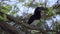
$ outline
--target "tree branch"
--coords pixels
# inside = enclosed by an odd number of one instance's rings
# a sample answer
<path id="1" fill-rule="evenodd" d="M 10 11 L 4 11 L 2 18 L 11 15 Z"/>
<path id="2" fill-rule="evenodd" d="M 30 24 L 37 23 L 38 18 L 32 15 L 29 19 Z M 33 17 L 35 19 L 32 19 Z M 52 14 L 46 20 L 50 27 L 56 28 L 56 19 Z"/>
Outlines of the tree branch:
<path id="1" fill-rule="evenodd" d="M 27 28 L 30 29 L 34 30 L 38 30 L 42 32 L 42 33 L 51 32 L 56 32 L 58 31 L 52 30 L 44 30 L 41 28 L 36 26 L 36 27 L 31 26 L 25 23 L 21 23 L 21 21 L 16 19 L 15 18 L 11 16 L 6 14 L 7 18 L 11 21 L 15 22 L 15 23 L 20 25 L 21 24 Z M 1 12 L 0 12 L 0 13 L 5 14 Z"/>
<path id="2" fill-rule="evenodd" d="M 4 21 L 2 22 L 0 22 L 0 25 L 1 29 L 11 34 L 18 34 L 18 33 L 14 27 L 12 27 L 9 25 Z"/>

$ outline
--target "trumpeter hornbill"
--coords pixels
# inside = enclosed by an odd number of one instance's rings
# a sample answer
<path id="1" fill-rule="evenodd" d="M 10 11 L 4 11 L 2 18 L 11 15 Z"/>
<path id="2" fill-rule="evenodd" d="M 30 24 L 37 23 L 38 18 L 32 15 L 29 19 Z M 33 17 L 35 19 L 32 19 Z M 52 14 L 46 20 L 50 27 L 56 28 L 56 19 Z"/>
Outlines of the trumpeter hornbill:
<path id="1" fill-rule="evenodd" d="M 29 26 L 34 20 L 39 20 L 41 17 L 41 12 L 47 10 L 47 8 L 41 7 L 36 7 L 36 8 L 33 15 L 29 18 L 28 22 Z"/>

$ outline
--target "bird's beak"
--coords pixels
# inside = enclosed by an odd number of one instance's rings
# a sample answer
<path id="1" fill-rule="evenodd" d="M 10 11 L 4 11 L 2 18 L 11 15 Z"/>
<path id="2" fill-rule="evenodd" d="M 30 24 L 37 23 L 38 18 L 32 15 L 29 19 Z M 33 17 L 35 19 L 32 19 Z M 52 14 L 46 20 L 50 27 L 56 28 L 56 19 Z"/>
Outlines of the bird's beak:
<path id="1" fill-rule="evenodd" d="M 46 11 L 45 10 L 49 11 L 48 10 L 48 8 L 43 7 L 39 9 Z"/>

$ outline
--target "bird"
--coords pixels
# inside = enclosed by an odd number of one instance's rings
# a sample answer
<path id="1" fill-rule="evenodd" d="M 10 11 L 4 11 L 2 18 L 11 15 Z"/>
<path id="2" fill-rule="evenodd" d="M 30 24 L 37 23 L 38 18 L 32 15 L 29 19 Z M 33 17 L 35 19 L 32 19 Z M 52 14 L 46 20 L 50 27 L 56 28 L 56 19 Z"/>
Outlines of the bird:
<path id="1" fill-rule="evenodd" d="M 49 8 L 41 7 L 36 7 L 34 13 L 29 19 L 27 23 L 30 25 L 32 23 L 34 22 L 32 21 L 39 20 L 40 20 L 41 16 L 41 12 L 47 10 Z"/>

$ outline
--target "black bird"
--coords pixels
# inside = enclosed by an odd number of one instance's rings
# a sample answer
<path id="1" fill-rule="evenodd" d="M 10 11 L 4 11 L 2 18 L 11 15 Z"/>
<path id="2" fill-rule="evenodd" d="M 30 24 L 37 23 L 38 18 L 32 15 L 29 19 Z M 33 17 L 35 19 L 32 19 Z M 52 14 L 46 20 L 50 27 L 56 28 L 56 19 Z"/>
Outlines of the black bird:
<path id="1" fill-rule="evenodd" d="M 33 15 L 29 18 L 28 22 L 29 26 L 34 20 L 40 20 L 41 16 L 41 12 L 45 10 L 47 10 L 47 8 L 41 7 L 37 7 L 35 10 Z"/>

